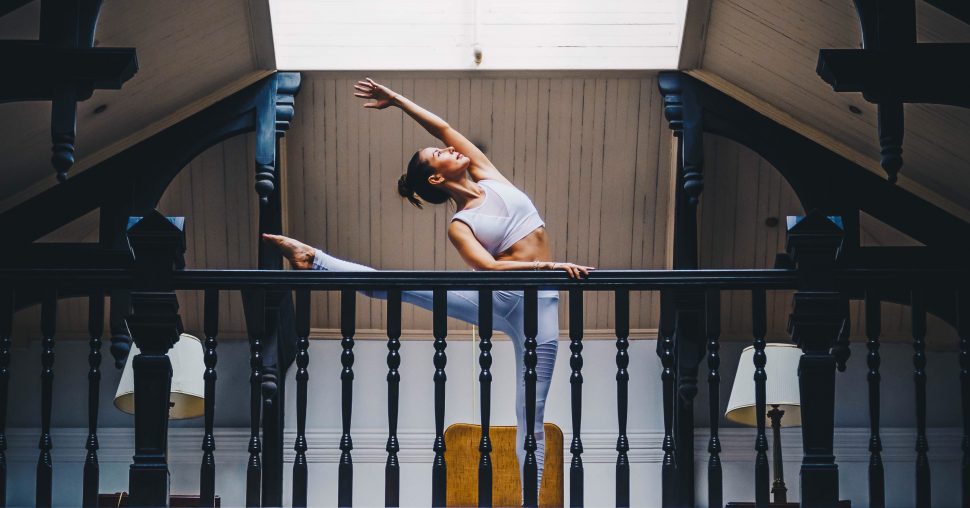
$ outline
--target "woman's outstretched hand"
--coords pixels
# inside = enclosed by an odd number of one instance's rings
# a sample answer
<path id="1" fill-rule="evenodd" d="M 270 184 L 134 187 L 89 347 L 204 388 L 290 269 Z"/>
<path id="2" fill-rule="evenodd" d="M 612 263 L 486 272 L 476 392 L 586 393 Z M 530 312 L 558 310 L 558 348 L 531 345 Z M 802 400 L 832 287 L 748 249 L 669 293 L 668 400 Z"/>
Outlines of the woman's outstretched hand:
<path id="1" fill-rule="evenodd" d="M 312 268 L 314 259 L 316 255 L 316 249 L 291 238 L 284 236 L 264 233 L 262 236 L 263 241 L 276 247 L 280 252 L 291 264 L 296 269 L 308 270 Z"/>
<path id="2" fill-rule="evenodd" d="M 365 81 L 359 81 L 353 87 L 358 91 L 353 94 L 360 98 L 371 99 L 374 101 L 363 104 L 365 108 L 383 109 L 391 105 L 397 94 L 385 86 L 377 83 L 370 78 L 365 78 Z"/>
<path id="3" fill-rule="evenodd" d="M 556 262 L 551 264 L 550 269 L 555 270 L 562 270 L 566 271 L 570 278 L 574 278 L 576 279 L 589 277 L 589 271 L 596 269 L 590 266 L 577 265 L 577 264 L 565 262 Z"/>

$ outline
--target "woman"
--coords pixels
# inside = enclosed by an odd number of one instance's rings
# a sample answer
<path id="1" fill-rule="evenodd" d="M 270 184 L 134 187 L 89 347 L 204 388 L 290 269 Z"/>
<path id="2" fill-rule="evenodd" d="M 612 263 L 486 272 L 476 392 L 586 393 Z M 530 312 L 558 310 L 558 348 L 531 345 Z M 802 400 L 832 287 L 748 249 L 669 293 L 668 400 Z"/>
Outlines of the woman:
<path id="1" fill-rule="evenodd" d="M 420 209 L 423 203 L 439 204 L 451 200 L 457 209 L 448 227 L 449 239 L 467 264 L 475 270 L 563 270 L 574 278 L 584 277 L 594 268 L 565 262 L 552 262 L 544 224 L 530 199 L 510 183 L 477 147 L 442 119 L 388 88 L 368 78 L 355 84 L 355 96 L 372 100 L 364 104 L 364 108 L 383 109 L 393 105 L 400 108 L 447 146 L 443 148 L 427 147 L 416 152 L 398 182 L 399 194 Z M 558 293 L 554 291 L 538 291 L 537 376 L 535 430 L 539 486 L 542 478 L 544 452 L 543 414 L 557 351 L 558 327 Z M 526 427 L 523 354 L 525 337 L 524 333 L 523 296 L 521 291 L 495 291 L 493 299 L 493 327 L 511 337 L 517 364 L 516 412 L 517 416 L 517 452 L 521 474 L 525 459 L 524 442 Z M 264 240 L 275 244 L 295 268 L 343 271 L 368 271 L 372 268 L 341 260 L 292 239 L 276 235 L 264 235 Z M 475 324 L 478 317 L 478 293 L 474 291 L 450 291 L 448 295 L 448 315 Z M 406 291 L 401 300 L 432 310 L 432 293 L 428 291 Z M 386 292 L 364 291 L 369 297 L 386 298 Z"/>

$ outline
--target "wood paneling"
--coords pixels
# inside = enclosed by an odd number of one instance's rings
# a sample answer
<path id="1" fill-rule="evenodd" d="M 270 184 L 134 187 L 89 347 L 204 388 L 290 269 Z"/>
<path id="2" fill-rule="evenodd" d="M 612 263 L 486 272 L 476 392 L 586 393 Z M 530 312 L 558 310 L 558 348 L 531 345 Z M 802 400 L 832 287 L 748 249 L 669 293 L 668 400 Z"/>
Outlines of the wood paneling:
<path id="1" fill-rule="evenodd" d="M 384 79 L 387 85 L 441 115 L 485 150 L 489 157 L 513 182 L 531 196 L 547 224 L 555 259 L 585 263 L 602 268 L 663 268 L 665 260 L 668 161 L 670 135 L 661 118 L 660 98 L 653 77 L 594 78 L 570 77 L 481 78 L 477 77 L 433 78 L 391 74 Z M 416 209 L 397 196 L 396 183 L 413 151 L 438 142 L 398 110 L 366 111 L 352 95 L 352 78 L 324 73 L 307 73 L 297 103 L 297 115 L 288 137 L 290 233 L 336 256 L 382 269 L 466 270 L 445 235 L 452 210 L 446 205 Z M 605 295 L 589 295 L 586 314 L 588 328 L 610 328 L 613 322 L 611 299 Z M 656 327 L 655 299 L 650 294 L 634 297 L 633 328 Z M 337 299 L 321 295 L 316 298 L 315 327 L 337 327 Z M 383 303 L 360 300 L 358 322 L 360 328 L 383 327 Z M 406 308 L 403 327 L 407 329 L 430 329 L 430 312 Z M 465 330 L 465 325 L 452 321 L 448 326 Z"/>
<path id="2" fill-rule="evenodd" d="M 274 37 L 276 41 L 278 65 L 284 69 L 327 70 L 370 69 L 405 70 L 527 69 L 665 69 L 677 66 L 687 0 L 603 0 L 593 3 L 582 0 L 532 0 L 528 2 L 509 0 L 470 0 L 458 2 L 450 0 L 373 0 L 364 8 L 349 0 L 273 0 L 271 4 Z M 482 62 L 476 66 L 473 56 L 476 43 L 483 53 Z"/>
<path id="3" fill-rule="evenodd" d="M 671 140 L 653 77 L 554 76 L 498 77 L 388 74 L 374 77 L 440 114 L 480 146 L 504 173 L 533 198 L 547 224 L 555 258 L 606 268 L 665 268 L 668 258 Z M 413 151 L 436 142 L 399 110 L 365 110 L 351 94 L 351 75 L 307 72 L 286 143 L 287 233 L 339 257 L 384 269 L 466 270 L 445 236 L 452 209 L 444 204 L 416 210 L 397 195 L 396 182 Z M 699 213 L 700 264 L 704 268 L 760 268 L 773 266 L 775 254 L 784 250 L 784 216 L 803 213 L 792 191 L 773 168 L 752 151 L 729 140 L 708 135 L 705 146 L 705 188 Z M 256 197 L 253 189 L 254 159 L 252 136 L 237 136 L 197 156 L 175 180 L 158 206 L 165 214 L 186 216 L 189 268 L 247 268 L 256 266 Z M 724 339 L 750 341 L 750 306 L 748 293 L 725 293 L 723 301 Z M 613 322 L 612 299 L 606 294 L 587 296 L 585 317 L 590 339 L 609 339 Z M 657 323 L 657 300 L 652 294 L 631 294 L 633 336 L 650 338 Z M 331 339 L 339 320 L 338 298 L 320 294 L 314 298 L 314 337 Z M 86 302 L 80 299 L 60 303 L 59 338 L 86 336 Z M 383 303 L 359 297 L 357 325 L 361 336 L 380 338 L 385 322 Z M 240 298 L 235 294 L 221 299 L 221 338 L 246 336 Z M 768 301 L 770 338 L 787 341 L 785 327 L 790 306 L 789 292 L 770 292 Z M 885 303 L 883 328 L 886 341 L 910 341 L 908 308 Z M 96 214 L 82 219 L 46 238 L 57 241 L 95 241 Z M 888 227 L 863 217 L 863 242 L 867 245 L 896 245 L 908 242 Z M 430 312 L 405 306 L 405 338 L 429 337 Z M 181 313 L 188 332 L 200 333 L 202 301 L 193 293 L 181 294 Z M 931 317 L 929 344 L 936 349 L 953 348 L 953 330 Z M 17 315 L 18 338 L 37 338 L 38 313 L 32 308 Z M 451 320 L 452 339 L 462 340 L 471 336 L 467 326 Z M 864 325 L 857 304 L 853 304 L 853 337 L 861 337 Z M 562 305 L 561 326 L 565 331 L 566 307 Z M 775 227 L 765 223 L 770 216 L 779 219 Z"/>
<path id="4" fill-rule="evenodd" d="M 255 160 L 254 140 L 251 134 L 231 138 L 207 150 L 191 161 L 173 181 L 158 204 L 158 210 L 167 215 L 185 217 L 187 247 L 185 257 L 187 268 L 222 268 L 239 269 L 256 267 L 257 200 L 254 188 Z M 87 338 L 87 301 L 84 297 L 59 301 L 57 329 L 58 338 Z M 220 337 L 246 337 L 246 332 L 241 300 L 238 292 L 224 293 L 220 301 Z M 98 212 L 94 211 L 45 237 L 44 241 L 71 241 L 96 242 L 98 238 Z M 202 337 L 203 300 L 201 291 L 179 291 L 180 312 L 186 332 Z M 39 338 L 39 306 L 18 312 L 15 319 L 15 336 L 19 339 Z"/>
<path id="5" fill-rule="evenodd" d="M 255 143 L 252 133 L 234 137 L 207 150 L 193 160 L 173 181 L 159 202 L 158 209 L 167 216 L 186 216 L 186 247 L 185 259 L 187 268 L 208 268 L 251 269 L 257 267 L 258 204 L 254 187 L 255 163 Z M 220 337 L 246 337 L 246 330 L 241 298 L 238 292 L 223 292 L 220 302 Z M 187 332 L 202 337 L 203 293 L 196 291 L 179 291 L 180 312 Z"/>
<path id="6" fill-rule="evenodd" d="M 773 268 L 776 253 L 785 252 L 785 217 L 804 213 L 792 189 L 773 167 L 751 150 L 730 140 L 716 136 L 705 136 L 705 190 L 701 198 L 698 222 L 700 262 L 701 268 Z M 722 293 L 722 339 L 746 342 L 751 340 L 751 292 L 731 292 Z M 908 343 L 912 340 L 909 306 L 884 302 L 882 313 L 883 341 Z M 768 340 L 788 341 L 787 322 L 791 307 L 792 291 L 768 291 Z M 915 241 L 863 213 L 860 222 L 862 246 L 920 245 Z M 927 341 L 931 348 L 939 350 L 953 350 L 957 343 L 955 330 L 934 316 L 929 315 Z M 865 340 L 864 304 L 859 300 L 850 303 L 851 340 Z M 778 219 L 774 227 L 767 222 L 772 218 Z"/>
<path id="7" fill-rule="evenodd" d="M 167 116 L 176 110 L 255 70 L 256 60 L 251 39 L 248 0 L 217 0 L 206 2 L 179 0 L 172 2 L 131 2 L 111 0 L 104 2 L 96 35 L 98 46 L 136 47 L 140 71 L 119 90 L 99 90 L 89 100 L 78 104 L 76 160 L 80 161 L 127 135 Z M 39 181 L 54 185 L 54 172 L 50 164 L 50 102 L 42 101 L 0 104 L 0 150 L 6 170 L 0 173 L 0 198 L 7 198 Z M 24 30 L 23 26 L 38 26 L 40 2 L 33 2 L 0 20 L 0 38 L 15 37 L 36 38 L 36 31 Z M 108 106 L 103 113 L 95 114 L 94 109 L 102 105 Z"/>
<path id="8" fill-rule="evenodd" d="M 789 215 L 802 215 L 803 211 L 791 188 L 776 170 L 753 151 L 728 139 L 710 135 L 705 137 L 705 190 L 701 198 L 698 223 L 700 263 L 701 268 L 773 268 L 776 254 L 785 251 L 785 217 Z M 722 338 L 751 341 L 751 292 L 723 292 L 722 297 Z M 782 339 L 788 336 L 785 328 L 791 301 L 791 291 L 769 291 L 767 301 L 769 337 Z M 770 218 L 777 219 L 777 225 L 769 226 L 765 221 Z"/>

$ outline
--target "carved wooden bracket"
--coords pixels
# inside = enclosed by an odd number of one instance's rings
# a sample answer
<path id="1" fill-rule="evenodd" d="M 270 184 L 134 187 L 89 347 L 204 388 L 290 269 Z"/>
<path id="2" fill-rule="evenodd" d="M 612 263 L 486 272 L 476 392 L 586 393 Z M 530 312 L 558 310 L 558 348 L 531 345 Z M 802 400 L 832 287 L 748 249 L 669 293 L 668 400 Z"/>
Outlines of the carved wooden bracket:
<path id="1" fill-rule="evenodd" d="M 18 77 L 0 83 L 0 102 L 32 100 L 48 100 L 52 101 L 51 114 L 52 164 L 56 171 L 58 180 L 63 182 L 74 163 L 77 112 L 76 103 L 90 98 L 95 89 L 117 89 L 138 70 L 135 48 L 94 48 L 94 34 L 103 0 L 60 0 L 41 2 L 40 39 L 36 41 L 24 40 L 0 41 L 0 60 L 11 75 Z"/>
<path id="2" fill-rule="evenodd" d="M 695 81 L 680 73 L 662 73 L 658 78 L 658 85 L 664 98 L 664 113 L 674 134 L 679 140 L 679 155 L 678 168 L 682 171 L 683 185 L 690 204 L 696 206 L 704 187 L 703 180 L 703 109 L 694 94 Z"/>
<path id="3" fill-rule="evenodd" d="M 862 92 L 864 99 L 878 106 L 878 136 L 880 144 L 880 163 L 892 183 L 903 165 L 902 150 L 904 127 L 903 103 L 931 103 L 970 107 L 970 80 L 959 65 L 970 57 L 970 43 L 917 43 L 915 0 L 901 0 L 889 2 L 874 0 L 854 0 L 862 30 L 862 49 L 820 49 L 816 73 L 837 92 Z"/>

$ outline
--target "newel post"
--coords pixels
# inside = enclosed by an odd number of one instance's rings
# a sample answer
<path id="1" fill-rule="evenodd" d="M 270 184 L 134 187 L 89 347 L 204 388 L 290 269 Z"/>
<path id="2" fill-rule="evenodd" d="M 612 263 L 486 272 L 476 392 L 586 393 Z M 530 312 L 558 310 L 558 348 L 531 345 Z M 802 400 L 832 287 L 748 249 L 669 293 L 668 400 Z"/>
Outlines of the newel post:
<path id="1" fill-rule="evenodd" d="M 803 352 L 798 369 L 802 416 L 803 461 L 800 469 L 802 506 L 807 508 L 836 506 L 839 492 L 838 468 L 833 451 L 835 403 L 835 373 L 836 363 L 831 350 L 839 336 L 848 314 L 848 300 L 835 286 L 834 269 L 842 246 L 843 230 L 841 219 L 814 211 L 803 217 L 788 217 L 787 252 L 796 264 L 799 280 L 789 324 L 789 333 Z"/>
<path id="2" fill-rule="evenodd" d="M 128 238 L 135 259 L 136 281 L 131 294 L 131 314 L 127 318 L 128 328 L 141 353 L 131 359 L 134 376 L 135 404 L 135 452 L 129 473 L 130 506 L 169 506 L 169 474 L 167 460 L 167 437 L 172 369 L 167 352 L 179 338 L 182 328 L 176 295 L 171 288 L 170 278 L 173 270 L 184 268 L 185 243 L 182 218 L 169 219 L 154 211 L 143 218 L 132 217 L 129 221 Z"/>

